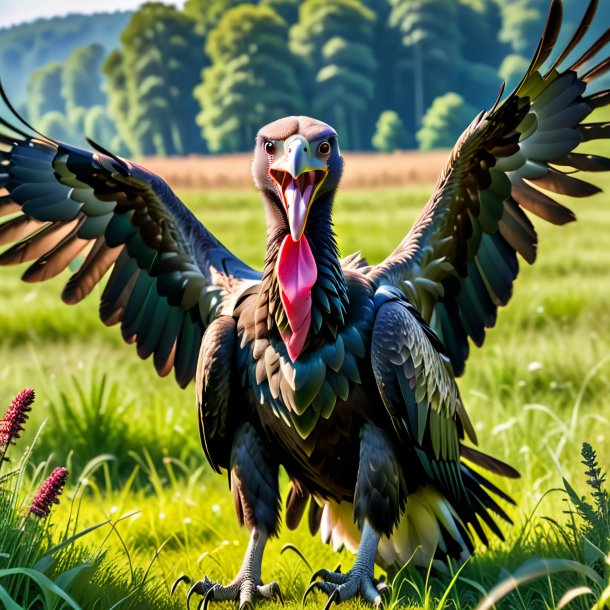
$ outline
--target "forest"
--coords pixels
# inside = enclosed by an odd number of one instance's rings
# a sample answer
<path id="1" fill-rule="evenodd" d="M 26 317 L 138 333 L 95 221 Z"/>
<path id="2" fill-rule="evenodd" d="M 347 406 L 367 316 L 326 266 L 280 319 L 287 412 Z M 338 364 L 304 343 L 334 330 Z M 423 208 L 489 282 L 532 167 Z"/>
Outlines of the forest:
<path id="1" fill-rule="evenodd" d="M 408 148 L 428 149 L 451 146 L 461 131 L 480 110 L 491 107 L 503 80 L 510 88 L 523 73 L 543 27 L 549 0 L 250 0 L 187 0 L 183 10 L 157 2 L 147 3 L 135 12 L 91 16 L 75 15 L 0 30 L 0 76 L 22 113 L 37 129 L 60 140 L 83 144 L 85 135 L 116 152 L 130 157 L 249 151 L 259 126 L 288 114 L 314 115 L 338 128 L 343 149 L 389 151 Z M 565 0 L 566 36 L 585 10 L 580 0 Z M 598 19 L 589 36 L 600 36 L 602 25 L 610 20 L 610 6 L 599 8 L 608 18 Z"/>

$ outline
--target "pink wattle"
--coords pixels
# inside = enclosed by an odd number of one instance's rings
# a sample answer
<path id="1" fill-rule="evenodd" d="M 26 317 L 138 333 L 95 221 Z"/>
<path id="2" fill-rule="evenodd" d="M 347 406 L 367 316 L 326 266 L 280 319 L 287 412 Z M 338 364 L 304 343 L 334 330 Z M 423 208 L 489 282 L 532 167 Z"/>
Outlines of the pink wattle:
<path id="1" fill-rule="evenodd" d="M 284 239 L 280 247 L 277 262 L 277 272 L 280 289 L 280 297 L 288 318 L 290 328 L 281 334 L 286 347 L 290 358 L 294 362 L 302 351 L 309 330 L 311 319 L 311 291 L 317 279 L 317 266 L 307 239 L 304 234 L 295 242 L 289 233 Z"/>

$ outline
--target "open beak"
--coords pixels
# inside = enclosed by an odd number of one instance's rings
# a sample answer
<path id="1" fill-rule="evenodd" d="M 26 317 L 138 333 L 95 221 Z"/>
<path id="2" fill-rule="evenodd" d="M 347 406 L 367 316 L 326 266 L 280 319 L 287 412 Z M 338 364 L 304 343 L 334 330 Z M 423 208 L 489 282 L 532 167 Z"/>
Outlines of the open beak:
<path id="1" fill-rule="evenodd" d="M 307 140 L 303 136 L 297 135 L 285 142 L 285 154 L 269 166 L 269 174 L 277 186 L 278 192 L 286 210 L 291 236 L 294 241 L 298 241 L 303 234 L 311 205 L 319 189 L 326 178 L 328 171 L 326 162 L 318 158 Z"/>

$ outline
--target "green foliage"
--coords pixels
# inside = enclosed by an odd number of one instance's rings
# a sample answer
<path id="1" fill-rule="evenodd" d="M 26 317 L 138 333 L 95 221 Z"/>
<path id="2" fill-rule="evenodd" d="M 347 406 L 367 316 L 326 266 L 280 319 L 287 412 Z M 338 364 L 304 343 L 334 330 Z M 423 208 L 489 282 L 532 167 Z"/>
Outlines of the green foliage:
<path id="1" fill-rule="evenodd" d="M 27 113 L 30 120 L 35 123 L 39 121 L 43 115 L 49 112 L 54 112 L 65 113 L 65 101 L 61 94 L 61 82 L 63 67 L 61 63 L 57 62 L 53 62 L 46 65 L 33 72 L 28 82 L 27 93 Z"/>
<path id="2" fill-rule="evenodd" d="M 93 15 L 71 14 L 67 16 L 48 19 L 41 19 L 0 30 L 0 73 L 3 77 L 3 83 L 13 100 L 18 104 L 28 97 L 26 93 L 26 84 L 30 75 L 37 69 L 55 61 L 64 62 L 76 48 L 88 46 L 97 43 L 109 50 L 117 45 L 119 34 L 124 28 L 130 15 L 127 11 Z"/>
<path id="3" fill-rule="evenodd" d="M 299 21 L 291 30 L 290 48 L 301 59 L 311 78 L 306 96 L 312 100 L 316 115 L 337 128 L 343 148 L 361 149 L 365 143 L 361 141 L 361 125 L 369 104 L 374 96 L 377 63 L 370 51 L 373 40 L 375 14 L 356 0 L 336 0 L 330 3 L 325 0 L 306 0 L 301 4 Z"/>
<path id="4" fill-rule="evenodd" d="M 113 141 L 116 135 L 116 128 L 113 121 L 110 119 L 106 110 L 103 106 L 97 105 L 88 109 L 84 118 L 83 133 L 95 141 L 108 148 L 112 147 Z M 122 154 L 122 149 L 118 149 L 118 154 Z"/>
<path id="5" fill-rule="evenodd" d="M 49 111 L 36 121 L 36 124 L 41 132 L 50 136 L 60 141 L 68 143 L 74 140 L 74 134 L 67 121 L 65 114 L 58 111 Z"/>
<path id="6" fill-rule="evenodd" d="M 418 129 L 422 123 L 426 107 L 437 97 L 455 88 L 458 76 L 454 67 L 455 60 L 460 57 L 460 47 L 463 39 L 458 27 L 458 3 L 453 0 L 397 0 L 393 5 L 389 20 L 390 26 L 400 32 L 404 49 L 403 74 L 411 84 L 412 107 L 414 112 L 414 124 Z M 442 74 L 442 78 L 429 78 L 431 74 Z"/>
<path id="7" fill-rule="evenodd" d="M 408 143 L 408 136 L 399 115 L 394 111 L 389 110 L 382 112 L 376 124 L 376 130 L 372 140 L 373 147 L 377 150 L 383 152 L 392 152 L 397 149 L 406 148 Z"/>
<path id="8" fill-rule="evenodd" d="M 134 14 L 121 36 L 122 50 L 111 53 L 103 66 L 109 85 L 109 105 L 115 119 L 118 132 L 132 155 L 170 155 L 201 151 L 202 143 L 192 127 L 197 110 L 197 106 L 192 94 L 204 62 L 202 37 L 195 32 L 195 21 L 173 7 L 155 2 L 146 4 Z"/>
<path id="9" fill-rule="evenodd" d="M 97 457 L 85 465 L 78 483 L 68 494 L 64 488 L 67 473 L 65 468 L 58 468 L 44 481 L 45 474 L 49 467 L 48 461 L 44 461 L 32 470 L 33 455 L 32 450 L 40 439 L 53 432 L 48 429 L 41 435 L 42 427 L 13 469 L 0 476 L 0 604 L 8 610 L 56 610 L 92 608 L 136 610 L 142 607 L 161 610 L 165 606 L 162 593 L 149 577 L 150 569 L 158 554 L 154 552 L 146 568 L 132 566 L 130 552 L 119 532 L 119 524 L 125 516 L 113 521 L 107 519 L 84 528 L 80 527 L 79 518 L 88 478 L 93 478 L 99 468 L 105 465 L 104 456 Z M 14 458 L 21 445 L 21 440 L 4 447 L 0 463 L 11 463 L 4 459 L 4 449 Z M 82 538 L 93 539 L 101 533 L 102 537 L 90 548 L 84 546 Z M 107 542 L 115 533 L 117 550 L 110 552 Z M 33 510 L 44 505 L 48 507 L 46 515 Z M 117 570 L 116 564 L 122 560 L 129 569 Z M 55 475 L 61 471 L 61 484 Z"/>
<path id="10" fill-rule="evenodd" d="M 136 397 L 125 393 L 116 382 L 109 381 L 106 375 L 87 377 L 80 381 L 75 377 L 67 388 L 50 394 L 46 409 L 49 426 L 53 431 L 53 436 L 45 436 L 38 441 L 33 454 L 35 461 L 41 461 L 53 452 L 60 461 L 68 464 L 71 470 L 79 472 L 91 461 L 103 453 L 110 458 L 102 473 L 114 480 L 125 480 L 132 472 L 137 459 L 150 438 L 156 437 L 156 444 L 147 450 L 152 462 L 159 466 L 168 455 L 183 457 L 188 460 L 188 454 L 198 452 L 197 440 L 185 436 L 175 429 L 164 424 L 163 405 L 138 405 Z"/>
<path id="11" fill-rule="evenodd" d="M 521 55 L 511 54 L 506 56 L 501 65 L 499 71 L 499 75 L 506 83 L 507 91 L 513 91 L 530 65 L 530 61 Z"/>
<path id="12" fill-rule="evenodd" d="M 232 8 L 246 4 L 255 4 L 258 0 L 186 0 L 183 11 L 197 22 L 197 27 L 199 32 L 205 35 L 209 34 L 217 25 L 225 13 Z"/>
<path id="13" fill-rule="evenodd" d="M 295 62 L 286 50 L 287 38 L 287 27 L 284 21 L 267 6 L 242 5 L 226 12 L 216 28 L 212 31 L 207 40 L 206 50 L 212 62 L 211 66 L 203 71 L 203 83 L 194 90 L 201 107 L 197 120 L 212 152 L 244 150 L 251 148 L 258 129 L 267 122 L 294 113 L 299 103 L 299 85 L 296 78 Z"/>
<path id="14" fill-rule="evenodd" d="M 592 610 L 603 610 L 610 601 L 610 530 L 609 495 L 605 485 L 606 476 L 599 465 L 596 453 L 588 442 L 583 442 L 581 452 L 592 503 L 585 497 L 579 496 L 570 483 L 563 477 L 564 489 L 573 508 L 567 511 L 569 519 L 567 526 L 553 519 L 549 519 L 556 537 L 563 542 L 564 549 L 571 553 L 569 558 L 531 559 L 524 563 L 508 578 L 502 580 L 477 606 L 477 610 L 489 610 L 519 587 L 543 578 L 550 582 L 550 576 L 561 573 L 565 591 L 557 603 L 558 610 L 578 598 L 584 598 L 580 607 Z"/>
<path id="15" fill-rule="evenodd" d="M 430 150 L 436 148 L 451 147 L 462 132 L 472 120 L 476 114 L 476 109 L 466 103 L 462 97 L 455 93 L 451 92 L 435 99 L 423 119 L 422 127 L 415 136 L 422 150 Z"/>
<path id="16" fill-rule="evenodd" d="M 96 105 L 103 105 L 106 101 L 101 89 L 101 68 L 105 53 L 104 48 L 97 43 L 86 47 L 79 47 L 74 50 L 64 64 L 61 76 L 61 94 L 65 101 L 68 112 L 77 107 L 90 108 Z"/>
<path id="17" fill-rule="evenodd" d="M 274 11 L 290 26 L 298 21 L 300 0 L 260 0 L 260 4 L 268 6 Z"/>
<path id="18" fill-rule="evenodd" d="M 116 131 L 104 108 L 106 100 L 101 88 L 102 84 L 100 71 L 105 52 L 101 45 L 95 44 L 87 47 L 76 48 L 65 63 L 53 62 L 33 73 L 28 83 L 28 115 L 31 121 L 43 133 L 65 142 L 86 145 L 85 136 L 92 134 L 86 130 L 91 127 L 104 138 L 101 142 L 110 143 Z M 93 107 L 97 108 L 86 126 L 87 114 Z"/>
<path id="19" fill-rule="evenodd" d="M 514 0 L 510 2 L 504 2 L 500 4 L 503 15 L 503 25 L 500 35 L 500 40 L 509 44 L 514 53 L 529 57 L 533 51 L 532 43 L 538 38 L 542 30 L 550 3 L 546 0 Z"/>
<path id="20" fill-rule="evenodd" d="M 106 103 L 99 86 L 99 60 L 108 49 L 120 46 L 106 56 L 104 72 L 109 118 L 117 124 L 113 130 L 97 110 L 89 122 L 105 139 L 103 143 L 124 155 L 177 154 L 208 151 L 221 152 L 251 149 L 253 133 L 270 119 L 291 112 L 316 116 L 338 128 L 343 148 L 370 149 L 377 117 L 387 108 L 395 109 L 409 135 L 421 128 L 424 114 L 435 99 L 453 90 L 478 112 L 491 106 L 504 79 L 510 89 L 522 76 L 540 36 L 550 0 L 344 0 L 187 0 L 182 11 L 154 3 L 139 10 L 127 25 L 128 14 L 120 13 L 110 26 L 107 16 L 64 18 L 0 31 L 0 74 L 11 74 L 5 83 L 12 100 L 19 104 L 23 81 L 33 68 L 55 59 L 66 61 L 61 99 L 57 87 L 36 83 L 29 101 L 35 122 L 50 110 L 66 113 L 73 143 L 84 145 L 85 112 Z M 260 30 L 261 38 L 275 37 L 275 43 L 260 42 L 250 27 L 221 22 L 231 11 L 247 6 L 265 10 L 269 23 L 283 21 L 290 31 Z M 557 44 L 566 44 L 585 10 L 580 0 L 564 0 L 564 25 Z M 603 2 L 583 44 L 601 36 L 610 18 L 610 4 Z M 610 73 L 598 81 L 599 89 L 610 87 Z M 124 31 L 122 42 L 117 46 L 118 23 Z M 201 139 L 194 120 L 197 116 L 205 142 Z M 227 48 L 217 41 L 223 37 L 231 41 Z M 216 43 L 206 44 L 220 28 Z M 247 123 L 244 127 L 238 117 L 245 113 Z"/>

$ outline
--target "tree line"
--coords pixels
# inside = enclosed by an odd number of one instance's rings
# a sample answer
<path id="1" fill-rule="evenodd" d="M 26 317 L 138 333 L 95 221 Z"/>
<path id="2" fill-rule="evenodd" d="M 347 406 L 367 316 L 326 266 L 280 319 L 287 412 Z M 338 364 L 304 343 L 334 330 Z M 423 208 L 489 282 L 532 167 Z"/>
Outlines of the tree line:
<path id="1" fill-rule="evenodd" d="M 183 10 L 156 2 L 147 3 L 131 15 L 119 38 L 119 47 L 108 52 L 99 43 L 75 48 L 65 62 L 50 62 L 30 74 L 24 108 L 27 118 L 52 136 L 73 141 L 84 134 L 115 151 L 130 156 L 249 151 L 259 126 L 287 114 L 308 114 L 328 122 L 338 130 L 342 147 L 351 150 L 448 147 L 477 112 L 492 105 L 503 79 L 513 86 L 528 64 L 543 27 L 550 0 L 214 0 L 187 0 Z M 575 26 L 583 10 L 579 0 L 565 0 L 566 20 Z"/>

